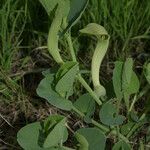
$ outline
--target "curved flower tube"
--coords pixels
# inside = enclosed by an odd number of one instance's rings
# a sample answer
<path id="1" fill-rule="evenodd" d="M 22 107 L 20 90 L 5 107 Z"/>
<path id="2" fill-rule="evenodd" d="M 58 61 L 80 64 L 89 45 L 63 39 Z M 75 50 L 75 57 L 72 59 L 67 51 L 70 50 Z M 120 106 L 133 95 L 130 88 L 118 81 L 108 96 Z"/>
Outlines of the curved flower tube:
<path id="1" fill-rule="evenodd" d="M 102 26 L 95 23 L 91 23 L 87 25 L 84 29 L 80 30 L 81 33 L 83 33 L 96 36 L 98 40 L 97 45 L 94 52 L 92 60 L 91 73 L 92 71 L 92 78 L 94 89 L 96 93 L 99 97 L 105 96 L 106 95 L 106 91 L 104 87 L 101 84 L 99 78 L 100 67 L 103 59 L 107 51 L 108 45 L 109 45 L 109 41 L 110 37 L 104 27 L 102 27 Z"/>

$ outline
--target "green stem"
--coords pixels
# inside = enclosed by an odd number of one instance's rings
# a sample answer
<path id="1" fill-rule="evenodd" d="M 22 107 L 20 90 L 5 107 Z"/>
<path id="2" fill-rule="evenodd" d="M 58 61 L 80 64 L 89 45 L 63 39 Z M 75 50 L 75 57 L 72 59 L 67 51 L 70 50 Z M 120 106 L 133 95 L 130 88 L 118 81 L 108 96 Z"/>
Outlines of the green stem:
<path id="1" fill-rule="evenodd" d="M 97 103 L 98 105 L 102 105 L 102 101 L 99 99 L 97 95 L 91 88 L 80 74 L 77 76 L 77 78 L 79 81 L 89 93 Z"/>
<path id="2" fill-rule="evenodd" d="M 137 99 L 137 95 L 135 95 L 129 109 L 129 112 L 131 112 Z"/>
<path id="3" fill-rule="evenodd" d="M 146 113 L 143 113 L 139 120 L 139 121 L 140 122 L 135 124 L 127 135 L 127 138 L 130 138 L 133 134 L 135 131 L 136 130 L 141 126 L 141 122 L 145 117 Z"/>
<path id="4" fill-rule="evenodd" d="M 73 61 L 77 62 L 76 57 L 73 46 L 73 43 L 71 37 L 71 33 L 69 32 L 67 36 L 66 34 L 66 37 L 69 47 L 71 55 Z"/>
<path id="5" fill-rule="evenodd" d="M 93 125 L 94 125 L 106 133 L 106 132 L 110 132 L 110 129 L 104 125 L 101 124 L 93 119 L 91 120 Z M 73 108 L 72 108 L 74 112 L 75 112 L 81 116 L 81 117 L 85 117 L 84 113 L 81 112 L 73 106 Z M 119 137 L 126 142 L 129 142 L 127 138 L 120 133 L 119 132 Z M 116 130 L 112 130 L 111 133 L 111 134 L 116 135 L 118 134 Z"/>

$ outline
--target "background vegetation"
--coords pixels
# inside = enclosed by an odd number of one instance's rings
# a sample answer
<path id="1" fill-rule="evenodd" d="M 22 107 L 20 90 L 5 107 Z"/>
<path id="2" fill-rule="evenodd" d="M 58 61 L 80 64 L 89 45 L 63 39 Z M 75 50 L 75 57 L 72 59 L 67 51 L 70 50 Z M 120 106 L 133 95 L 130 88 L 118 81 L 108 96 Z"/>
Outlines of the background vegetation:
<path id="1" fill-rule="evenodd" d="M 47 35 L 49 28 L 50 22 L 48 17 L 42 6 L 40 4 L 38 0 L 31 1 L 29 0 L 1 0 L 0 3 L 0 149 L 19 149 L 16 139 L 16 134 L 18 130 L 27 123 L 44 118 L 50 114 L 57 113 L 66 113 L 64 112 L 60 112 L 55 108 L 48 105 L 45 106 L 45 101 L 43 101 L 37 96 L 35 91 L 39 82 L 41 79 L 41 72 L 52 66 L 57 65 L 51 60 L 51 56 L 47 52 L 47 48 L 46 44 L 47 40 Z M 95 44 L 95 39 L 90 40 L 80 35 L 78 31 L 90 22 L 94 22 L 103 25 L 108 31 L 111 36 L 111 41 L 108 52 L 102 67 L 102 74 L 104 83 L 112 78 L 113 61 L 118 60 L 123 60 L 129 56 L 133 57 L 135 61 L 135 70 L 138 74 L 144 89 L 145 85 L 145 80 L 142 75 L 141 71 L 144 63 L 150 58 L 150 1 L 146 0 L 142 1 L 138 0 L 121 0 L 123 1 L 113 0 L 109 1 L 103 0 L 91 0 L 84 14 L 79 22 L 72 28 L 72 33 L 74 45 L 78 59 L 86 68 L 87 71 L 90 67 L 91 59 Z M 63 39 L 60 45 L 63 49 L 62 55 L 68 60 L 67 46 Z M 138 105 L 139 109 L 144 107 L 146 98 L 147 100 L 150 96 L 149 91 L 146 91 L 144 99 L 141 100 Z M 76 85 L 76 93 L 80 94 L 83 90 L 80 85 Z M 77 126 L 83 124 L 80 121 Z M 70 123 L 74 122 L 76 118 L 70 122 Z"/>

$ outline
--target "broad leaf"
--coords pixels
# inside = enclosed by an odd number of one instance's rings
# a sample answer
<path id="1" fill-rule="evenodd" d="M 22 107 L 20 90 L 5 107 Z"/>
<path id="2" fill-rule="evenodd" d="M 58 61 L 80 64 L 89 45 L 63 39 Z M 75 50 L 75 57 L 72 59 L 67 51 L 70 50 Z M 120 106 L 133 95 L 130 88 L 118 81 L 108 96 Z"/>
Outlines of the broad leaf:
<path id="1" fill-rule="evenodd" d="M 89 1 L 90 0 L 71 0 L 70 3 L 70 11 L 68 17 L 67 16 L 68 25 L 61 34 L 62 37 L 76 22 L 81 18 L 81 17 L 85 9 L 86 8 Z"/>
<path id="2" fill-rule="evenodd" d="M 88 150 L 89 149 L 89 145 L 85 137 L 82 135 L 78 133 L 76 133 L 75 136 L 77 140 L 79 143 L 78 145 L 79 149 L 77 150 Z"/>
<path id="3" fill-rule="evenodd" d="M 101 122 L 106 125 L 112 126 L 117 125 L 118 125 L 122 124 L 125 119 L 125 117 L 121 115 L 117 115 L 117 108 L 110 102 L 108 102 L 103 105 L 102 106 L 102 107 L 99 114 Z"/>
<path id="4" fill-rule="evenodd" d="M 95 102 L 91 96 L 89 95 L 91 94 L 85 94 L 81 96 L 80 95 L 79 100 L 78 98 L 74 104 L 75 107 L 83 113 L 85 114 L 85 118 L 83 119 L 87 122 L 90 122 L 92 114 L 93 115 L 95 111 Z"/>
<path id="5" fill-rule="evenodd" d="M 78 65 L 75 63 L 70 67 L 70 65 L 67 64 L 67 63 L 63 65 L 58 72 L 57 76 L 58 76 L 59 73 L 59 77 L 56 78 L 59 78 L 59 80 L 57 79 L 58 80 L 56 84 L 55 89 L 62 97 L 67 97 L 71 95 L 73 90 L 73 84 L 78 71 Z M 65 67 L 68 65 L 69 67 L 69 68 Z M 68 63 L 70 64 L 70 62 Z"/>
<path id="6" fill-rule="evenodd" d="M 124 142 L 124 141 L 120 141 L 118 142 L 113 146 L 112 150 L 131 150 L 131 149 L 130 145 Z"/>
<path id="7" fill-rule="evenodd" d="M 115 93 L 119 101 L 120 100 L 123 98 L 122 87 L 122 76 L 123 62 L 118 61 L 116 62 L 115 63 L 115 67 L 113 71 L 113 85 Z"/>
<path id="8" fill-rule="evenodd" d="M 72 103 L 68 100 L 67 100 L 64 98 L 63 98 L 57 93 L 52 89 L 52 84 L 54 79 L 53 75 L 49 75 L 49 76 L 47 75 L 40 83 L 37 89 L 37 94 L 41 97 L 45 99 L 51 104 L 54 106 L 55 106 L 63 110 L 71 110 L 72 108 Z"/>
<path id="9" fill-rule="evenodd" d="M 35 122 L 37 123 L 32 123 L 27 125 L 20 130 L 19 131 L 17 134 L 17 140 L 20 146 L 25 150 L 46 150 L 42 148 L 41 148 L 38 143 L 40 132 L 38 131 L 42 130 L 42 126 L 41 128 L 40 122 Z"/>
<path id="10" fill-rule="evenodd" d="M 89 149 L 87 150 L 105 150 L 106 138 L 105 136 L 99 129 L 95 128 L 82 128 L 78 130 L 77 133 L 78 133 L 83 136 L 84 136 L 87 141 L 89 145 Z"/>

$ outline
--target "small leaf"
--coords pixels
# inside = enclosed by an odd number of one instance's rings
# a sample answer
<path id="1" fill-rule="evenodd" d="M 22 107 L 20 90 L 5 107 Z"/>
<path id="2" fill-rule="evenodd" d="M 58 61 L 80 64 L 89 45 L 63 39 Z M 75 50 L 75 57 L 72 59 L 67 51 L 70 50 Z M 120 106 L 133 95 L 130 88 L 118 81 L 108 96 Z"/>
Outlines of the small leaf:
<path id="1" fill-rule="evenodd" d="M 118 142 L 113 146 L 112 150 L 131 150 L 131 149 L 130 145 L 124 142 L 124 141 L 120 141 Z"/>
<path id="2" fill-rule="evenodd" d="M 84 136 L 87 141 L 89 144 L 89 149 L 87 150 L 105 150 L 106 138 L 105 136 L 99 129 L 95 128 L 82 128 L 78 130 L 77 133 L 78 133 L 83 136 Z"/>
<path id="3" fill-rule="evenodd" d="M 113 72 L 113 84 L 115 93 L 119 101 L 120 100 L 123 98 L 122 87 L 122 74 L 123 66 L 123 62 L 117 61 L 115 63 L 115 68 Z"/>
<path id="4" fill-rule="evenodd" d="M 106 125 L 112 126 L 117 125 L 118 125 L 122 124 L 125 119 L 125 117 L 121 115 L 117 115 L 117 108 L 110 102 L 108 102 L 103 105 L 102 106 L 102 107 L 99 114 L 101 122 Z"/>
<path id="5" fill-rule="evenodd" d="M 78 71 L 78 64 L 74 63 L 74 65 L 73 65 L 69 68 L 65 68 L 67 67 L 65 66 L 69 64 L 64 64 L 64 66 L 62 66 L 58 72 L 62 72 L 61 73 L 61 77 L 58 78 L 60 78 L 57 83 L 55 87 L 55 90 L 63 97 L 67 97 L 71 95 L 73 90 L 73 84 Z M 64 70 L 62 69 L 63 67 L 64 69 Z M 60 73 L 57 73 L 59 74 L 60 74 Z"/>
<path id="6" fill-rule="evenodd" d="M 66 98 L 63 98 L 57 93 L 52 89 L 52 84 L 54 79 L 53 75 L 50 74 L 49 76 L 47 75 L 40 83 L 37 89 L 37 94 L 41 97 L 45 99 L 51 104 L 54 106 L 59 108 L 63 110 L 71 110 L 72 108 L 72 103 L 70 101 L 65 99 Z"/>
<path id="7" fill-rule="evenodd" d="M 76 132 L 75 136 L 77 140 L 79 143 L 79 149 L 77 150 L 89 150 L 89 145 L 85 137 L 80 134 Z"/>
<path id="8" fill-rule="evenodd" d="M 90 122 L 92 114 L 93 115 L 95 111 L 95 102 L 91 96 L 89 95 L 91 94 L 85 94 L 81 96 L 80 95 L 79 100 L 78 98 L 74 104 L 75 107 L 87 116 L 84 118 L 86 122 Z"/>

